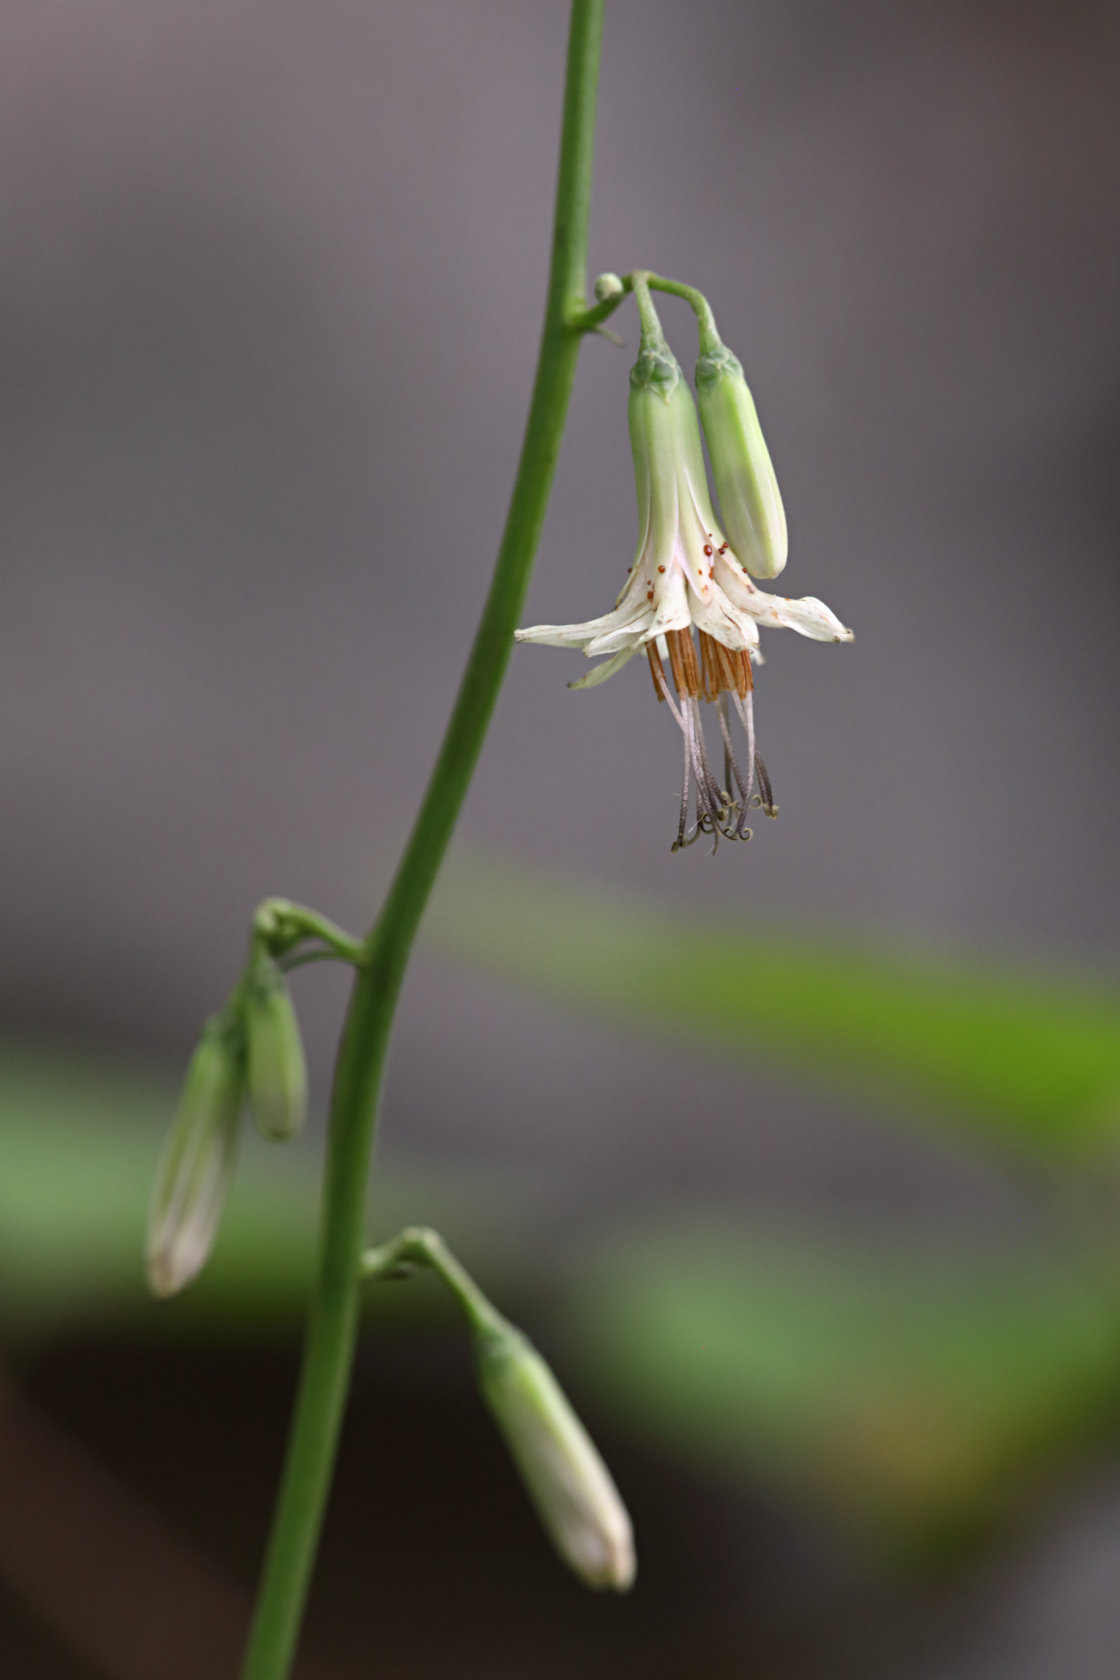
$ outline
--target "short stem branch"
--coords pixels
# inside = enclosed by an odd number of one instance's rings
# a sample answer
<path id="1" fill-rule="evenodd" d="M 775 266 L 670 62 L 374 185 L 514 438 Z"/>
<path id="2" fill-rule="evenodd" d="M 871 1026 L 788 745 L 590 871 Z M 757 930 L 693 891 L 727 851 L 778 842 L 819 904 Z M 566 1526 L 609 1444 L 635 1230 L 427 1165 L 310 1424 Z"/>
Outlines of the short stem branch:
<path id="1" fill-rule="evenodd" d="M 712 309 L 705 296 L 697 289 L 684 283 L 647 273 L 643 276 L 649 288 L 680 297 L 689 303 L 696 317 L 700 351 L 701 355 L 713 352 L 722 345 Z"/>
<path id="2" fill-rule="evenodd" d="M 704 295 L 692 286 L 641 270 L 635 270 L 621 277 L 623 291 L 575 315 L 570 322 L 573 329 L 582 332 L 596 331 L 614 312 L 629 294 L 633 293 L 638 305 L 644 339 L 661 332 L 660 322 L 649 296 L 649 291 L 656 290 L 680 297 L 689 303 L 696 315 L 700 354 L 707 354 L 719 349 L 722 344 L 711 307 Z"/>
<path id="3" fill-rule="evenodd" d="M 656 346 L 665 344 L 664 334 L 660 320 L 650 294 L 649 277 L 644 271 L 634 271 L 632 275 L 628 276 L 639 312 L 642 349 L 650 349 Z"/>
<path id="4" fill-rule="evenodd" d="M 424 1227 L 409 1227 L 381 1247 L 366 1251 L 362 1258 L 361 1273 L 364 1280 L 376 1280 L 393 1274 L 400 1265 L 410 1263 L 423 1265 L 437 1273 L 461 1307 L 473 1331 L 493 1334 L 508 1324 L 447 1247 L 438 1232 Z"/>
<path id="5" fill-rule="evenodd" d="M 357 940 L 320 913 L 290 901 L 276 898 L 265 900 L 254 915 L 254 931 L 279 957 L 307 939 L 319 940 L 341 959 L 357 965 L 363 960 L 366 942 Z"/>

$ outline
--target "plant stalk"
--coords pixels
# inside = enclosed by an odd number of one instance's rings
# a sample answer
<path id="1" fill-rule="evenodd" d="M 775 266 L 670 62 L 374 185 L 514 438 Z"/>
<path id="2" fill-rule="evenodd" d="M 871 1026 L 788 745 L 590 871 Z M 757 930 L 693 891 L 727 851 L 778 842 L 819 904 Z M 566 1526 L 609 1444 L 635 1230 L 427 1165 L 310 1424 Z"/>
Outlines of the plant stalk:
<path id="1" fill-rule="evenodd" d="M 317 1264 L 294 1418 L 242 1680 L 286 1680 L 295 1654 L 337 1452 L 358 1329 L 367 1193 L 381 1084 L 395 1008 L 415 935 L 469 785 L 501 686 L 542 528 L 562 439 L 586 311 L 586 258 L 604 0 L 572 0 L 562 130 L 546 311 L 524 441 L 493 578 L 457 697 L 424 799 L 355 979 L 336 1063 L 331 1102 Z"/>

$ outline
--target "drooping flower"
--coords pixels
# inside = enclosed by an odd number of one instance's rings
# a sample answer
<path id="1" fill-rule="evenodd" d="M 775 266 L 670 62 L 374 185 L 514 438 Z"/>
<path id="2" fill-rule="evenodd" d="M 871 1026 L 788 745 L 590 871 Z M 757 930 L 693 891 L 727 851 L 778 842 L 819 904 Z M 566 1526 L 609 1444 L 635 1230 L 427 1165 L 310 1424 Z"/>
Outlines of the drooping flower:
<path id="1" fill-rule="evenodd" d="M 820 599 L 787 599 L 759 590 L 720 529 L 709 496 L 695 403 L 678 363 L 662 336 L 643 330 L 641 353 L 630 375 L 629 422 L 637 486 L 641 533 L 635 561 L 612 611 L 587 623 L 536 626 L 516 631 L 518 641 L 575 648 L 604 661 L 572 688 L 591 687 L 614 675 L 637 651 L 646 651 L 657 696 L 668 704 L 684 740 L 684 781 L 675 851 L 704 833 L 731 839 L 750 839 L 747 817 L 752 806 L 776 815 L 769 778 L 756 746 L 753 706 L 754 667 L 760 663 L 759 626 L 782 626 L 821 641 L 850 642 L 852 634 Z M 699 702 L 714 703 L 724 754 L 723 783 L 716 778 L 707 757 Z M 740 721 L 745 737 L 745 757 L 740 759 L 730 734 L 733 715 Z M 689 830 L 689 811 L 695 790 L 695 823 Z M 664 668 L 668 661 L 675 698 Z"/>

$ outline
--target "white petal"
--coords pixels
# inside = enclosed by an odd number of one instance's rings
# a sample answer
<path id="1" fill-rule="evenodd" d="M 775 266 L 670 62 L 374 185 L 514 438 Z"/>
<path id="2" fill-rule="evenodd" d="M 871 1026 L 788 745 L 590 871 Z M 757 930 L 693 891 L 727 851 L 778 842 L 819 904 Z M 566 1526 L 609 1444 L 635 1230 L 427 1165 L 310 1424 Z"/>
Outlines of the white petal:
<path id="1" fill-rule="evenodd" d="M 515 641 L 565 647 L 585 648 L 589 653 L 618 651 L 617 632 L 638 633 L 650 611 L 647 595 L 649 585 L 641 562 L 637 562 L 614 607 L 610 612 L 585 622 L 566 625 L 543 625 L 514 630 Z M 614 646 L 600 647 L 595 645 L 603 637 L 615 638 Z"/>
<path id="2" fill-rule="evenodd" d="M 721 554 L 717 551 L 715 562 L 715 578 L 718 585 L 733 605 L 754 615 L 753 599 L 761 593 L 737 560 L 728 553 Z"/>
<path id="3" fill-rule="evenodd" d="M 756 652 L 759 641 L 759 631 L 754 619 L 746 612 L 732 604 L 722 590 L 714 588 L 707 602 L 696 601 L 693 605 L 693 619 L 697 627 L 730 649 Z"/>
<path id="4" fill-rule="evenodd" d="M 762 624 L 791 628 L 810 638 L 825 641 L 852 641 L 853 635 L 822 601 L 813 597 L 793 599 L 776 596 L 758 588 L 729 556 L 723 555 L 717 559 L 717 579 L 724 593 L 735 608 Z"/>
<path id="5" fill-rule="evenodd" d="M 628 646 L 636 649 L 647 637 L 648 626 L 652 615 L 652 607 L 643 602 L 642 611 L 625 622 L 620 622 L 585 642 L 583 650 L 588 657 L 597 657 L 601 655 L 613 655 Z"/>
<path id="6" fill-rule="evenodd" d="M 771 623 L 791 628 L 812 639 L 840 642 L 851 641 L 854 635 L 821 600 L 813 597 L 794 599 L 772 596 L 762 591 L 757 591 L 751 604 L 745 609 L 762 623 Z"/>
<path id="7" fill-rule="evenodd" d="M 515 630 L 514 634 L 516 642 L 565 647 L 581 648 L 589 637 L 595 634 L 594 621 L 590 624 L 574 624 L 562 626 L 542 625 Z"/>
<path id="8" fill-rule="evenodd" d="M 688 590 L 681 563 L 674 563 L 669 565 L 665 574 L 658 577 L 654 585 L 655 591 L 654 610 L 650 627 L 645 639 L 649 640 L 673 630 L 687 629 L 692 621 Z"/>

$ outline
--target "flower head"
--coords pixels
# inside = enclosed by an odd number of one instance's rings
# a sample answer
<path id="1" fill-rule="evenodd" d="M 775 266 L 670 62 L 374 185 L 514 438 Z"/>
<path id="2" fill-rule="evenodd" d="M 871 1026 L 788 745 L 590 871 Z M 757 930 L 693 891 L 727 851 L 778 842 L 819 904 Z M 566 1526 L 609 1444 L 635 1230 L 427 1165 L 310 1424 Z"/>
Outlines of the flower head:
<path id="1" fill-rule="evenodd" d="M 667 702 L 684 740 L 684 782 L 676 848 L 691 843 L 700 833 L 749 840 L 748 814 L 753 804 L 776 816 L 769 779 L 756 747 L 753 708 L 754 667 L 760 663 L 759 626 L 785 626 L 818 641 L 849 641 L 853 637 L 824 603 L 812 597 L 788 600 L 757 588 L 715 519 L 707 486 L 696 407 L 678 363 L 663 338 L 643 332 L 642 350 L 630 377 L 629 424 L 635 467 L 641 532 L 635 561 L 612 611 L 587 623 L 537 626 L 516 631 L 517 640 L 579 649 L 604 661 L 572 688 L 585 688 L 606 681 L 640 650 L 646 651 L 658 699 Z M 700 714 L 701 700 L 715 705 L 724 754 L 722 784 L 709 765 Z M 735 717 L 745 733 L 745 757 L 739 757 L 730 732 Z M 695 822 L 689 829 L 689 811 L 695 791 Z"/>

